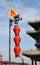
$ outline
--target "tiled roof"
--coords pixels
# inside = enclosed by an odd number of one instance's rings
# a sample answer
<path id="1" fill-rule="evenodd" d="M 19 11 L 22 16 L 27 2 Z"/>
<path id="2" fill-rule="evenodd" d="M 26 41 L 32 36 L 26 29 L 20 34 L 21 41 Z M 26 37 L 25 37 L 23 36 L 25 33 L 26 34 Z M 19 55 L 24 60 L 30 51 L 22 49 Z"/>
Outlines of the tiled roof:
<path id="1" fill-rule="evenodd" d="M 31 26 L 36 30 L 40 27 L 40 21 L 28 21 L 28 24 Z"/>

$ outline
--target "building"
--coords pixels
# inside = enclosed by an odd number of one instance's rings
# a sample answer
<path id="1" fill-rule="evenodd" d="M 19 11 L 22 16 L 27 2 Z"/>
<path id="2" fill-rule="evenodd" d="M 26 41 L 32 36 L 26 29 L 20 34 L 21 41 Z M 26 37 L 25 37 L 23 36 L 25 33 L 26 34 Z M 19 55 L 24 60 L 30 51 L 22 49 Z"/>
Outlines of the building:
<path id="1" fill-rule="evenodd" d="M 34 65 L 33 61 L 35 61 L 35 65 L 37 65 L 37 61 L 40 61 L 40 21 L 31 21 L 27 23 L 31 26 L 36 30 L 30 31 L 29 31 L 26 33 L 36 40 L 35 47 L 36 45 L 36 50 L 24 51 L 21 53 L 25 56 L 31 58 L 32 62 L 32 65 Z"/>

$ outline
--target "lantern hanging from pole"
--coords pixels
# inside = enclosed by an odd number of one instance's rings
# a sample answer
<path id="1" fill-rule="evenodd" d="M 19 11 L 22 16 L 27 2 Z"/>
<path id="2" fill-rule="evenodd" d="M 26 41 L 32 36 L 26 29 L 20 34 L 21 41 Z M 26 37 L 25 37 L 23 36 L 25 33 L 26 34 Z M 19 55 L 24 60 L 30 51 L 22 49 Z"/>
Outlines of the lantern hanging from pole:
<path id="1" fill-rule="evenodd" d="M 18 46 L 17 45 L 14 49 L 15 55 L 15 57 L 20 57 L 21 48 Z"/>
<path id="2" fill-rule="evenodd" d="M 14 39 L 15 44 L 18 45 L 20 44 L 21 38 L 19 36 L 15 36 Z"/>
<path id="3" fill-rule="evenodd" d="M 20 29 L 18 25 L 15 25 L 13 29 L 13 30 L 15 34 L 19 34 L 20 33 Z"/>
<path id="4" fill-rule="evenodd" d="M 15 57 L 19 57 L 20 55 L 21 50 L 20 45 L 21 39 L 19 35 L 20 31 L 20 29 L 18 25 L 15 25 L 13 29 L 13 30 L 15 34 L 15 36 L 13 40 L 14 40 L 15 44 L 14 53 L 15 51 Z"/>

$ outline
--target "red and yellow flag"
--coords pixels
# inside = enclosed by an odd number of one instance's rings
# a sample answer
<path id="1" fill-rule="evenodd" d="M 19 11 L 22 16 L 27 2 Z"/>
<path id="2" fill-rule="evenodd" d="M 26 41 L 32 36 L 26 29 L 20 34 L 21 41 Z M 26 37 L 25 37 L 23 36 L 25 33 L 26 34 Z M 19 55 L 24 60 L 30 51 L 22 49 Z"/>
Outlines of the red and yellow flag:
<path id="1" fill-rule="evenodd" d="M 18 15 L 11 7 L 10 9 L 10 16 L 13 17 L 18 16 Z"/>

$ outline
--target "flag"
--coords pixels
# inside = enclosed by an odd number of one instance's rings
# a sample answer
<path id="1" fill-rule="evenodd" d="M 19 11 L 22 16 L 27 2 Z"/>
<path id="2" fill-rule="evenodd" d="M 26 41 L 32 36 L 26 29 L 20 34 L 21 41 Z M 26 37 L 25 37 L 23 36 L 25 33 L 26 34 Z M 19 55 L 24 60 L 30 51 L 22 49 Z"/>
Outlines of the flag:
<path id="1" fill-rule="evenodd" d="M 11 7 L 10 9 L 10 16 L 13 17 L 18 16 L 18 15 Z"/>

